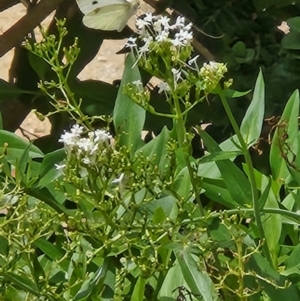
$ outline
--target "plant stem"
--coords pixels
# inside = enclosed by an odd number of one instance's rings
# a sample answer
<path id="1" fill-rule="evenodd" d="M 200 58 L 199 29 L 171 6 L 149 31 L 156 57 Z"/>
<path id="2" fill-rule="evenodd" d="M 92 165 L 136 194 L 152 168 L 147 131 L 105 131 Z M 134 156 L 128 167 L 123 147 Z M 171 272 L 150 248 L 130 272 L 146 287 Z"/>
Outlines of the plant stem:
<path id="1" fill-rule="evenodd" d="M 225 214 L 230 215 L 234 215 L 242 213 L 249 213 L 253 214 L 255 209 L 251 208 L 237 208 L 239 209 L 235 209 L 225 210 L 217 212 L 213 212 L 208 215 L 205 217 L 198 217 L 191 220 L 192 219 L 186 219 L 182 221 L 182 225 L 188 224 L 192 222 L 198 222 L 203 221 L 203 222 L 207 220 L 216 218 L 221 216 Z M 262 213 L 277 214 L 284 216 L 291 219 L 291 220 L 297 222 L 295 223 L 300 223 L 300 215 L 296 213 L 286 210 L 275 208 L 264 208 L 260 210 Z"/>
<path id="2" fill-rule="evenodd" d="M 255 179 L 254 169 L 251 157 L 249 152 L 248 147 L 241 133 L 238 125 L 229 106 L 223 90 L 219 84 L 217 90 L 223 106 L 233 128 L 237 136 L 240 143 L 241 149 L 245 159 L 245 161 L 248 167 L 249 173 L 249 179 L 251 187 L 252 202 L 254 211 L 254 214 L 258 229 L 259 233 L 261 239 L 265 241 L 265 235 L 260 215 L 259 200 L 258 192 Z M 265 256 L 271 265 L 273 265 L 269 249 L 266 241 L 263 245 L 263 251 Z"/>
<path id="3" fill-rule="evenodd" d="M 197 185 L 195 181 L 195 175 L 190 163 L 188 149 L 187 150 L 188 146 L 186 139 L 186 132 L 184 120 L 184 115 L 182 114 L 178 99 L 174 97 L 174 105 L 177 118 L 175 122 L 174 126 L 178 135 L 178 143 L 180 148 L 183 149 L 184 153 L 184 157 L 187 169 L 188 169 L 190 179 L 193 189 L 195 196 L 195 198 L 201 214 L 203 217 L 205 214 L 205 212 L 201 202 L 200 196 L 200 192 L 197 187 Z M 220 263 L 218 255 L 215 249 L 213 247 L 212 252 L 217 267 L 221 274 L 222 268 L 221 263 Z M 209 229 L 207 228 L 207 234 L 210 238 L 211 237 Z"/>
<path id="4" fill-rule="evenodd" d="M 238 238 L 237 242 L 236 242 L 238 258 L 238 281 L 239 285 L 238 290 L 238 294 L 240 298 L 241 301 L 246 301 L 248 297 L 244 297 L 244 270 L 243 251 L 243 243 L 241 239 L 242 238 Z"/>

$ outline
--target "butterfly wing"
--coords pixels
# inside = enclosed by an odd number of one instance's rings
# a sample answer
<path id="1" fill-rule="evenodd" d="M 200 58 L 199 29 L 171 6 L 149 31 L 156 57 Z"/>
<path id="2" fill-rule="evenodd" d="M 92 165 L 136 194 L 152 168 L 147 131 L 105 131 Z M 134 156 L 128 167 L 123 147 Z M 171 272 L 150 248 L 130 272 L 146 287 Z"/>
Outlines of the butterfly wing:
<path id="1" fill-rule="evenodd" d="M 95 9 L 83 17 L 83 21 L 84 25 L 90 28 L 96 29 L 107 30 L 113 30 L 122 31 L 126 25 L 129 19 L 134 13 L 133 8 L 132 10 L 131 4 L 125 1 L 123 4 L 110 5 Z"/>
<path id="2" fill-rule="evenodd" d="M 88 14 L 97 9 L 108 6 L 119 5 L 125 5 L 129 3 L 125 0 L 76 0 L 77 4 L 79 8 L 82 12 L 84 14 Z"/>

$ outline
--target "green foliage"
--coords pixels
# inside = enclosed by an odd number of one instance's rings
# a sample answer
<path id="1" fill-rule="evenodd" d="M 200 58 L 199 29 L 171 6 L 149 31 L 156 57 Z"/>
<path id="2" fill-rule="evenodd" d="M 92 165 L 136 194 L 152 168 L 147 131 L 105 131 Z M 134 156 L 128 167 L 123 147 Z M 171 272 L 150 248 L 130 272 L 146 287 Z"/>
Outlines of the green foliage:
<path id="1" fill-rule="evenodd" d="M 53 136 L 64 148 L 44 152 L 39 148 L 4 130 L 0 129 L 0 295 L 3 300 L 155 300 L 165 301 L 204 300 L 298 300 L 300 295 L 299 244 L 299 157 L 299 92 L 295 91 L 290 97 L 279 121 L 274 127 L 269 158 L 271 174 L 263 174 L 254 167 L 252 152 L 261 138 L 268 99 L 268 68 L 258 74 L 250 103 L 239 99 L 245 109 L 240 119 L 235 113 L 233 100 L 248 93 L 235 91 L 236 87 L 250 88 L 242 85 L 246 78 L 241 69 L 253 68 L 249 78 L 253 79 L 263 58 L 263 52 L 258 59 L 251 47 L 242 41 L 233 42 L 237 30 L 244 34 L 247 26 L 239 27 L 234 14 L 241 8 L 238 4 L 229 14 L 226 6 L 221 6 L 221 15 L 215 14 L 206 23 L 205 31 L 213 22 L 214 34 L 220 33 L 217 24 L 222 24 L 232 34 L 221 42 L 218 55 L 227 53 L 229 73 L 234 76 L 234 83 L 224 80 L 227 68 L 224 64 L 213 62 L 202 64 L 194 54 L 188 27 L 179 20 L 177 26 L 185 31 L 184 39 L 172 32 L 162 41 L 149 38 L 147 51 L 142 50 L 145 38 L 157 34 L 157 19 L 153 19 L 143 33 L 143 40 L 138 36 L 126 58 L 123 76 L 119 87 L 102 82 L 90 81 L 81 82 L 76 77 L 104 39 L 106 32 L 88 51 L 81 39 L 83 34 L 96 35 L 93 31 L 88 33 L 74 21 L 57 21 L 57 28 L 52 27 L 39 44 L 29 40 L 22 53 L 35 81 L 25 89 L 26 77 L 17 78 L 17 88 L 6 83 L 0 85 L 0 95 L 22 95 L 24 101 L 33 95 L 46 106 L 38 108 L 37 115 L 53 118 L 55 127 Z M 209 131 L 198 125 L 206 108 L 217 103 L 226 115 L 226 122 L 234 133 L 220 144 Z M 207 11 L 209 5 L 202 1 L 184 7 L 183 2 L 162 1 L 161 5 L 170 5 L 192 17 L 193 10 Z M 206 152 L 202 157 L 194 155 L 193 138 L 198 138 Z M 262 7 L 279 14 L 279 1 L 267 1 Z M 245 6 L 245 14 L 262 9 L 259 0 Z M 155 89 L 147 84 L 153 75 L 161 82 Z M 141 132 L 146 126 L 152 131 L 142 140 Z M 290 27 L 297 32 L 297 19 L 290 19 Z M 273 69 L 274 58 L 268 57 L 269 67 Z M 226 2 L 217 0 L 212 6 Z M 67 32 L 76 24 L 77 30 Z"/>

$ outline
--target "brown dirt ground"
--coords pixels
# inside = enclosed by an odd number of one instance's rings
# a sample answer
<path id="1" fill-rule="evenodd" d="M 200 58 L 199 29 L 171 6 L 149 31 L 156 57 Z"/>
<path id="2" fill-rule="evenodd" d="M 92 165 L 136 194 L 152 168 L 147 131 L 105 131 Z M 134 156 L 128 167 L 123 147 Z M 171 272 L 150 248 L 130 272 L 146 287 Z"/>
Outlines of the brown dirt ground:
<path id="1" fill-rule="evenodd" d="M 80 79 L 89 79 L 102 80 L 110 83 L 115 79 L 120 78 L 122 75 L 124 64 L 125 55 L 117 55 L 116 52 L 123 48 L 126 40 L 120 40 L 116 41 L 105 41 L 96 57 L 86 67 L 79 75 Z M 50 130 L 50 124 L 47 119 L 43 122 L 39 121 L 35 114 L 30 113 L 20 127 L 27 132 L 26 135 L 33 138 L 43 136 L 48 134 Z M 18 21 L 26 12 L 25 8 L 21 3 L 0 13 L 0 35 Z M 7 80 L 10 66 L 13 55 L 13 50 L 4 55 L 0 60 L 0 78 Z M 150 6 L 144 3 L 143 3 L 139 12 L 139 14 L 152 10 Z M 49 16 L 42 24 L 47 25 L 53 16 Z M 134 18 L 132 18 L 128 24 L 133 28 L 134 24 Z M 17 135 L 22 135 L 21 130 L 16 131 Z"/>

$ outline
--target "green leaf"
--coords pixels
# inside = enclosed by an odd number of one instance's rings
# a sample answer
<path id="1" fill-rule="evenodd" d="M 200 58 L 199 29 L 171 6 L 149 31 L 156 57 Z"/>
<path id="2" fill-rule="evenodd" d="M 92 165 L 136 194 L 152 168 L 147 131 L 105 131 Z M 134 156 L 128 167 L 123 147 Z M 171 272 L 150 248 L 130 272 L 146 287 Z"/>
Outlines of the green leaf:
<path id="1" fill-rule="evenodd" d="M 213 154 L 209 154 L 202 157 L 197 162 L 201 164 L 209 162 L 224 160 L 229 159 L 235 159 L 237 156 L 242 154 L 242 152 L 240 151 L 220 151 L 218 152 L 214 152 Z"/>
<path id="2" fill-rule="evenodd" d="M 12 282 L 15 287 L 19 288 L 19 289 L 32 294 L 38 297 L 40 297 L 40 293 L 38 289 L 32 281 L 30 280 L 25 276 L 16 275 L 16 274 L 9 272 L 5 272 L 0 274 L 1 275 L 8 281 Z"/>
<path id="3" fill-rule="evenodd" d="M 45 155 L 42 162 L 40 166 L 39 175 L 40 180 L 37 184 L 38 187 L 42 187 L 46 186 L 61 176 L 61 172 L 55 168 L 55 164 L 58 164 L 62 162 L 65 158 L 65 151 L 64 149 L 60 149 Z"/>
<path id="4" fill-rule="evenodd" d="M 136 283 L 130 300 L 133 301 L 139 301 L 144 300 L 144 294 L 146 282 L 147 279 L 141 276 L 140 275 Z"/>
<path id="5" fill-rule="evenodd" d="M 133 53 L 130 53 L 126 59 L 124 72 L 118 93 L 114 109 L 113 119 L 116 132 L 120 136 L 119 140 L 120 144 L 128 147 L 133 154 L 144 143 L 141 139 L 141 134 L 144 125 L 146 113 L 144 109 L 135 103 L 127 96 L 123 94 L 123 89 L 124 85 L 128 84 L 141 79 L 138 67 L 137 66 L 133 67 L 135 60 Z"/>
<path id="6" fill-rule="evenodd" d="M 118 91 L 117 87 L 110 84 L 102 81 L 90 80 L 84 81 L 77 81 L 69 85 L 72 91 L 76 96 L 78 98 L 82 99 L 81 109 L 85 114 L 90 116 L 101 115 L 112 115 L 113 110 Z"/>
<path id="7" fill-rule="evenodd" d="M 226 88 L 225 93 L 226 98 L 239 98 L 249 94 L 251 91 L 252 90 L 242 91 L 244 92 L 232 90 L 231 89 L 227 89 Z"/>
<path id="8" fill-rule="evenodd" d="M 282 219 L 280 214 L 265 214 L 262 219 L 263 227 L 266 239 L 266 242 L 271 253 L 272 259 L 276 266 L 277 257 L 277 254 L 279 250 L 279 247 L 278 243 L 281 236 L 282 226 Z M 279 208 L 277 200 L 272 190 L 273 189 L 271 189 L 265 203 L 265 208 Z M 267 189 L 269 182 L 265 182 L 264 189 Z"/>
<path id="9" fill-rule="evenodd" d="M 288 210 L 288 212 L 292 212 L 294 207 L 295 203 L 300 201 L 299 200 L 298 191 L 294 191 L 296 192 L 290 192 L 284 199 L 281 203 L 282 206 Z M 298 225 L 298 222 L 295 221 L 288 218 L 283 215 L 282 218 L 282 220 L 283 224 L 287 224 Z M 298 235 L 296 241 L 298 242 Z"/>
<path id="10" fill-rule="evenodd" d="M 31 196 L 36 198 L 45 203 L 51 207 L 60 214 L 63 213 L 67 216 L 72 215 L 72 211 L 67 209 L 52 195 L 48 189 L 44 187 L 45 188 L 27 188 L 24 192 Z"/>
<path id="11" fill-rule="evenodd" d="M 9 83 L 2 79 L 0 79 L 0 104 L 1 102 L 1 101 L 9 99 L 13 97 L 15 97 L 24 93 L 25 91 L 21 89 L 19 89 L 16 85 L 12 84 Z"/>
<path id="12" fill-rule="evenodd" d="M 24 149 L 22 154 L 18 161 L 16 163 L 16 174 L 15 176 L 18 182 L 19 179 L 20 183 L 22 181 L 26 186 L 29 175 L 29 170 L 30 168 L 28 166 L 30 162 L 28 161 L 30 160 L 29 155 L 30 145 Z"/>
<path id="13" fill-rule="evenodd" d="M 170 167 L 170 163 L 167 154 L 168 154 L 167 145 L 170 135 L 169 136 L 169 131 L 165 126 L 160 133 L 159 135 L 139 149 L 137 150 L 136 154 L 143 153 L 144 157 L 148 157 L 151 162 L 159 167 L 159 169 L 161 177 L 168 175 L 168 172 Z"/>
<path id="14" fill-rule="evenodd" d="M 293 268 L 294 267 L 299 267 L 300 261 L 299 263 L 300 253 L 300 242 L 298 245 L 294 247 L 294 249 L 288 258 L 286 265 L 286 268 L 289 269 Z"/>
<path id="15" fill-rule="evenodd" d="M 161 289 L 159 293 L 159 297 L 158 299 L 162 301 L 174 301 L 174 299 L 178 297 L 178 293 L 177 288 L 180 287 L 188 287 L 188 285 L 185 280 L 181 270 L 180 264 L 179 264 L 178 260 L 175 260 L 175 262 L 171 268 L 169 269 L 167 274 L 162 285 Z"/>
<path id="16" fill-rule="evenodd" d="M 0 254 L 4 256 L 7 256 L 9 252 L 9 246 L 7 238 L 6 238 L 2 236 L 0 236 Z"/>
<path id="17" fill-rule="evenodd" d="M 46 239 L 42 238 L 39 238 L 33 242 L 33 246 L 40 249 L 41 251 L 53 261 L 58 260 L 62 258 L 64 254 L 64 252 L 52 243 L 48 242 Z"/>
<path id="18" fill-rule="evenodd" d="M 6 151 L 7 155 L 7 158 L 10 162 L 11 160 L 15 161 L 15 159 L 19 158 L 23 155 L 24 151 L 28 146 L 29 148 L 29 157 L 34 158 L 42 158 L 43 154 L 41 150 L 24 139 L 23 139 L 12 133 L 4 130 L 0 130 L 0 153 L 2 153 Z"/>
<path id="19" fill-rule="evenodd" d="M 290 28 L 291 29 L 297 31 L 299 34 L 300 32 L 300 17 L 294 17 L 289 19 L 288 18 L 287 23 Z"/>
<path id="20" fill-rule="evenodd" d="M 228 190 L 231 195 L 233 200 L 240 205 L 244 206 L 251 203 L 251 187 L 249 182 L 244 173 L 233 163 L 227 159 L 228 160 L 216 161 L 216 165 L 217 165 L 221 173 L 224 182 Z M 198 130 L 203 140 L 205 145 L 210 153 L 214 154 L 214 153 L 222 151 L 220 147 L 209 135 L 209 134 L 202 130 Z"/>
<path id="21" fill-rule="evenodd" d="M 4 299 L 3 300 L 7 301 L 11 300 L 18 301 L 22 301 L 26 300 L 26 292 L 22 291 L 21 290 L 16 288 L 11 285 L 8 285 L 5 290 L 5 293 L 3 295 Z M 1 288 L 0 291 L 1 293 Z"/>
<path id="22" fill-rule="evenodd" d="M 42 58 L 36 55 L 30 51 L 27 51 L 27 55 L 29 64 L 39 77 L 42 81 L 53 79 L 55 78 L 55 74 L 50 65 Z"/>
<path id="23" fill-rule="evenodd" d="M 181 169 L 181 170 L 176 176 L 174 180 L 173 187 L 173 189 L 183 200 L 188 201 L 192 196 L 192 185 L 190 175 L 187 167 L 185 167 Z"/>
<path id="24" fill-rule="evenodd" d="M 293 181 L 290 186 L 299 186 L 300 184 L 300 175 L 299 171 L 300 165 L 300 149 L 299 145 L 300 141 L 300 132 L 298 132 L 298 136 L 296 140 L 295 138 L 296 134 L 294 131 L 295 136 L 291 139 L 287 139 L 286 144 L 287 145 L 286 149 L 288 149 L 288 163 L 286 162 L 287 167 L 290 174 L 292 178 L 291 181 Z M 296 156 L 293 155 L 297 154 L 296 155 Z"/>
<path id="25" fill-rule="evenodd" d="M 93 295 L 91 296 L 99 295 L 100 293 L 103 289 L 103 284 L 107 275 L 109 271 L 109 267 L 112 263 L 111 258 L 106 258 L 104 261 L 102 266 L 98 268 L 94 275 L 94 277 L 88 282 L 83 285 L 82 286 L 76 295 L 74 299 L 74 301 L 81 300 L 85 300 L 88 296 Z"/>
<path id="26" fill-rule="evenodd" d="M 267 185 L 263 188 L 262 193 L 258 201 L 259 205 L 259 208 L 260 210 L 264 208 L 266 204 L 268 197 L 270 193 L 270 191 L 272 184 L 272 180 L 270 179 Z"/>
<path id="27" fill-rule="evenodd" d="M 156 225 L 164 222 L 166 218 L 164 211 L 161 207 L 158 207 L 155 211 L 153 217 L 153 224 Z"/>
<path id="28" fill-rule="evenodd" d="M 189 287 L 191 292 L 198 297 L 202 296 L 203 300 L 207 301 L 211 301 L 216 300 L 216 295 L 214 289 L 214 285 L 212 281 L 208 275 L 205 271 L 201 271 L 195 260 L 193 259 L 192 255 L 189 251 L 189 247 L 185 247 L 182 251 L 176 251 L 176 257 L 179 263 L 183 275 L 185 280 Z"/>
<path id="29" fill-rule="evenodd" d="M 298 295 L 297 290 L 294 285 L 286 287 L 285 283 L 288 279 L 288 278 L 280 275 L 276 270 L 271 267 L 269 262 L 259 253 L 254 253 L 250 258 L 247 264 L 247 268 L 261 276 L 258 280 L 256 277 L 256 281 L 264 288 L 264 292 L 269 296 L 270 300 L 298 300 Z M 270 284 L 271 281 L 274 284 Z M 278 286 L 283 288 L 276 287 Z M 266 281 L 263 280 L 266 279 Z"/>
<path id="30" fill-rule="evenodd" d="M 163 210 L 163 212 L 164 216 L 168 217 L 170 220 L 175 222 L 177 218 L 178 214 L 177 199 L 172 196 L 168 195 L 170 196 L 165 196 L 145 203 L 140 206 L 140 210 L 141 214 L 147 214 L 147 218 L 150 219 L 154 219 L 155 213 L 158 209 L 159 208 Z"/>
<path id="31" fill-rule="evenodd" d="M 233 209 L 239 206 L 239 203 L 238 203 L 233 199 L 224 182 L 222 179 L 221 179 L 202 178 L 202 188 L 204 189 L 205 193 L 205 194 L 209 199 L 214 201 L 220 204 L 226 206 L 224 207 L 229 208 Z"/>
<path id="32" fill-rule="evenodd" d="M 199 167 L 197 175 L 201 177 L 205 177 L 214 179 L 216 178 L 220 178 L 221 176 L 220 172 L 215 162 L 213 161 L 214 162 L 209 162 L 200 164 Z M 230 152 L 232 155 L 233 153 L 232 152 L 240 152 L 236 145 L 237 141 L 237 138 L 235 134 L 234 136 L 229 138 L 223 142 L 219 145 L 222 151 L 226 152 Z M 234 160 L 236 158 L 231 156 L 230 160 Z M 217 156 L 220 156 L 217 154 L 222 152 L 216 151 Z M 197 160 L 200 162 L 201 158 Z"/>
<path id="33" fill-rule="evenodd" d="M 263 78 L 262 71 L 260 70 L 256 83 L 254 91 L 252 100 L 243 119 L 240 130 L 243 137 L 249 148 L 250 147 L 255 144 L 260 136 L 262 128 L 264 118 L 265 106 L 265 87 Z"/>
<path id="34" fill-rule="evenodd" d="M 36 284 L 40 289 L 39 280 L 40 282 L 39 277 L 45 278 L 45 273 L 37 257 L 36 253 L 32 253 L 31 255 L 30 253 L 30 260 L 34 270 L 33 275 L 32 275 L 35 281 Z"/>
<path id="35" fill-rule="evenodd" d="M 213 241 L 216 247 L 224 248 L 228 248 L 233 246 L 235 244 L 233 239 L 232 236 L 234 235 L 234 231 L 232 228 L 229 232 L 229 230 L 220 220 L 216 218 L 212 221 L 210 225 L 208 226 L 212 241 Z"/>
<path id="36" fill-rule="evenodd" d="M 285 161 L 283 157 L 283 152 L 286 150 L 285 143 L 287 143 L 289 148 L 294 154 L 298 154 L 299 148 L 299 139 L 298 135 L 299 129 L 298 121 L 299 107 L 299 92 L 296 90 L 291 96 L 287 103 L 283 113 L 274 134 L 271 145 L 270 156 L 270 162 L 273 178 L 276 181 L 283 179 L 286 180 L 290 174 Z M 290 161 L 292 159 L 293 155 L 290 153 L 288 156 Z"/>
<path id="37" fill-rule="evenodd" d="M 281 41 L 283 49 L 294 50 L 299 50 L 300 48 L 300 33 L 296 31 L 292 30 L 288 33 L 289 34 L 284 35 L 282 41 Z"/>

